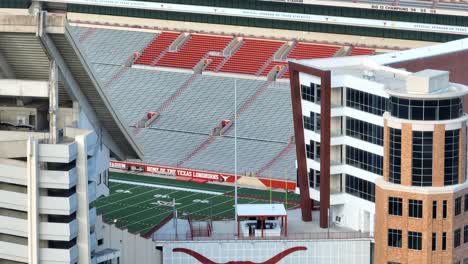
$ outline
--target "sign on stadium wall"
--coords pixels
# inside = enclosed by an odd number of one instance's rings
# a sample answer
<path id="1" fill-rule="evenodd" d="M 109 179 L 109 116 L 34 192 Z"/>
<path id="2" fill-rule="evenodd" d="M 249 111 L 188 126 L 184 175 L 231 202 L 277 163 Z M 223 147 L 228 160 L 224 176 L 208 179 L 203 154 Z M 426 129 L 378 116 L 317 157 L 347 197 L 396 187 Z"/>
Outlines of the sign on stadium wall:
<path id="1" fill-rule="evenodd" d="M 256 264 L 325 264 L 348 263 L 371 264 L 371 243 L 370 239 L 342 239 L 330 240 L 324 239 L 322 240 L 276 240 L 271 241 L 253 240 L 244 241 L 240 240 L 232 241 L 227 240 L 217 241 L 205 241 L 189 242 L 179 241 L 172 243 L 167 241 L 163 245 L 163 263 L 172 264 L 202 263 L 205 264 L 243 264 L 247 263 Z"/>
<path id="2" fill-rule="evenodd" d="M 137 171 L 173 177 L 177 179 L 188 179 L 209 181 L 235 183 L 235 175 L 197 170 L 178 168 L 148 164 L 129 162 L 111 160 L 110 163 L 110 168 L 131 171 Z M 258 179 L 257 180 L 266 187 L 282 189 L 286 189 L 294 191 L 296 188 L 296 183 L 290 181 L 257 177 L 238 175 L 237 178 L 239 180 L 245 177 Z"/>
<path id="3" fill-rule="evenodd" d="M 406 22 L 387 20 L 370 19 L 346 17 L 330 16 L 308 14 L 281 12 L 247 9 L 201 6 L 194 5 L 172 4 L 156 2 L 133 1 L 125 0 L 40 0 L 44 2 L 67 3 L 74 4 L 91 5 L 139 9 L 156 10 L 174 12 L 194 13 L 203 14 L 227 16 L 246 17 L 268 19 L 282 20 L 303 22 L 332 24 L 362 27 L 368 27 L 394 29 L 413 31 L 421 31 L 442 33 L 461 34 L 468 35 L 468 27 L 436 24 Z"/>

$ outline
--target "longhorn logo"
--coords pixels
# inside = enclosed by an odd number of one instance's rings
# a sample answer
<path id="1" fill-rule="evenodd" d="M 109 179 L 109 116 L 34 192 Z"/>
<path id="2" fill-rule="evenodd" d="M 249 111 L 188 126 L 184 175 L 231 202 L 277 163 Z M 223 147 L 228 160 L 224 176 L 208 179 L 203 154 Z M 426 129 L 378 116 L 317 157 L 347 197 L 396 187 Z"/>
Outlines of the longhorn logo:
<path id="1" fill-rule="evenodd" d="M 184 253 L 191 256 L 196 259 L 200 262 L 204 264 L 275 264 L 288 255 L 294 252 L 298 251 L 307 250 L 307 247 L 301 246 L 296 246 L 298 247 L 293 247 L 283 251 L 277 254 L 271 258 L 263 262 L 241 261 L 230 261 L 223 263 L 218 263 L 211 260 L 204 256 L 199 253 L 189 249 L 183 248 L 175 248 L 174 247 L 173 252 L 179 252 Z"/>

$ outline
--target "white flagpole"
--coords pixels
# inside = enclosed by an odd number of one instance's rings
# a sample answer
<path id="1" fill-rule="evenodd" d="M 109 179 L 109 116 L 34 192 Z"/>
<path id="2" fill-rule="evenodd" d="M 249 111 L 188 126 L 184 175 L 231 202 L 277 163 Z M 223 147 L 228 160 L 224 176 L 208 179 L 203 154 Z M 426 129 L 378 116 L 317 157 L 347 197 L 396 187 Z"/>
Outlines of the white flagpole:
<path id="1" fill-rule="evenodd" d="M 235 78 L 234 83 L 234 166 L 235 186 L 235 221 L 237 225 L 237 204 L 238 200 L 237 185 L 237 81 Z"/>

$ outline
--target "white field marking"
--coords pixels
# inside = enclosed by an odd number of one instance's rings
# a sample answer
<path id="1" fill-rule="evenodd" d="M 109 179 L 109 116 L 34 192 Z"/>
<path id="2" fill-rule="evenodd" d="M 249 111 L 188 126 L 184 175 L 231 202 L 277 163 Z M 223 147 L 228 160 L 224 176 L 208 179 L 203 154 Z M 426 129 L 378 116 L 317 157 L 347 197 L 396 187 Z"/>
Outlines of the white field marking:
<path id="1" fill-rule="evenodd" d="M 139 193 L 133 196 L 118 200 L 114 202 L 105 204 L 104 206 L 113 205 L 111 204 L 119 203 L 126 200 L 134 198 L 138 196 L 140 196 L 157 190 L 155 189 L 150 190 L 145 192 Z M 107 212 L 106 214 L 122 209 L 120 207 L 119 209 L 111 211 L 112 212 Z M 140 187 L 138 186 L 134 188 Z M 132 187 L 131 189 L 133 189 Z"/>
<path id="2" fill-rule="evenodd" d="M 125 217 L 119 219 L 123 219 L 136 214 L 142 213 L 146 211 L 154 209 L 161 206 L 162 205 L 158 205 L 156 206 L 152 205 L 151 207 L 147 208 L 132 214 L 124 216 Z M 132 224 L 138 223 L 147 219 L 165 214 L 166 212 L 155 215 L 152 216 L 133 223 Z M 195 193 L 184 197 L 180 199 L 184 199 L 198 194 L 199 193 Z M 180 207 L 177 207 L 177 209 L 182 208 L 184 208 L 191 205 L 191 204 L 188 205 Z M 176 193 L 180 191 L 174 190 L 174 191 L 169 193 L 170 194 Z M 148 200 L 143 201 L 146 202 L 147 202 L 154 199 L 155 198 L 152 198 Z M 136 205 L 136 204 L 133 204 L 126 207 L 125 208 Z M 144 203 L 142 202 L 141 202 L 137 204 L 139 204 Z"/>
<path id="3" fill-rule="evenodd" d="M 138 221 L 131 224 L 136 224 L 146 220 L 154 217 L 158 217 L 164 214 L 167 214 L 168 211 L 166 211 L 166 212 L 158 214 L 159 215 L 154 215 L 143 219 L 139 221 Z M 177 211 L 178 211 L 183 208 L 187 207 L 192 206 L 192 203 L 188 203 L 190 204 L 184 206 L 178 207 L 176 207 Z M 179 200 L 185 199 L 192 196 L 196 195 L 199 193 L 196 193 L 189 195 L 182 198 Z M 153 207 L 140 211 L 139 213 L 153 209 L 155 208 Z M 138 233 L 144 229 L 140 230 L 139 230 L 135 233 Z"/>
<path id="4" fill-rule="evenodd" d="M 163 189 L 169 189 L 173 190 L 186 191 L 191 192 L 208 194 L 213 195 L 222 195 L 225 193 L 210 191 L 202 190 L 198 190 L 186 188 L 179 187 L 167 186 L 162 185 L 145 183 L 128 181 L 122 180 L 113 179 L 109 179 L 110 182 L 122 183 L 141 186 L 152 187 Z"/>
<path id="5" fill-rule="evenodd" d="M 147 208 L 137 212 L 130 214 L 127 215 L 123 217 L 119 218 L 119 220 L 121 220 L 134 215 L 137 214 L 144 212 L 151 209 L 153 209 L 156 207 L 150 207 L 152 208 Z M 124 207 L 125 208 L 121 208 L 118 210 L 128 209 L 126 208 L 131 207 L 139 204 L 146 203 L 153 200 L 155 198 L 150 198 L 150 199 L 140 202 L 136 204 L 132 204 Z M 177 192 L 179 191 L 174 191 L 167 194 L 172 194 Z M 157 191 L 160 189 L 156 189 L 152 191 Z M 114 211 L 116 211 L 115 209 Z"/>
<path id="6" fill-rule="evenodd" d="M 132 187 L 127 190 L 132 190 L 137 188 L 138 187 L 140 186 L 135 186 L 137 187 Z M 121 187 L 125 185 L 126 184 L 120 184 L 120 183 L 116 185 L 121 186 L 118 188 L 123 188 Z M 113 189 L 111 191 L 115 193 L 116 188 L 115 190 L 114 186 L 110 187 Z"/>

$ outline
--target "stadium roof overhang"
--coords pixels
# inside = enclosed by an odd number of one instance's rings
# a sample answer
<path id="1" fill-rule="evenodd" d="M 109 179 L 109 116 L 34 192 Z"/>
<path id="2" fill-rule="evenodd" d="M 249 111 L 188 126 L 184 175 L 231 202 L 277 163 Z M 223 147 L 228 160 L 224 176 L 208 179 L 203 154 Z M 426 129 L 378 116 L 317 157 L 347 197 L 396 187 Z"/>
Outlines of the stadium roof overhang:
<path id="1" fill-rule="evenodd" d="M 136 142 L 111 105 L 94 73 L 77 46 L 70 33 L 65 15 L 49 14 L 41 12 L 36 15 L 0 15 L 0 58 L 3 75 L 7 74 L 18 79 L 43 80 L 49 80 L 50 61 L 55 60 L 60 73 L 59 97 L 62 104 L 74 101 L 79 104 L 80 111 L 84 113 L 104 144 L 109 148 L 114 155 L 121 159 L 134 158 L 142 158 L 143 154 Z"/>

